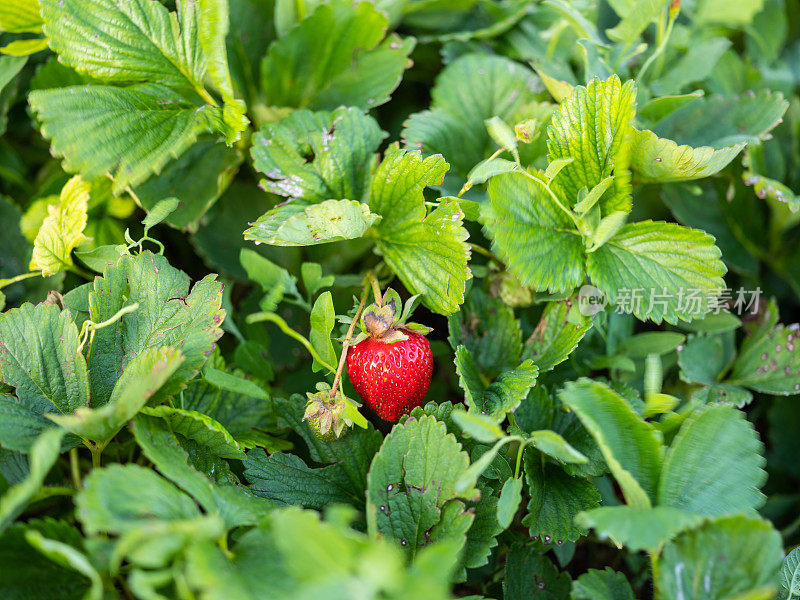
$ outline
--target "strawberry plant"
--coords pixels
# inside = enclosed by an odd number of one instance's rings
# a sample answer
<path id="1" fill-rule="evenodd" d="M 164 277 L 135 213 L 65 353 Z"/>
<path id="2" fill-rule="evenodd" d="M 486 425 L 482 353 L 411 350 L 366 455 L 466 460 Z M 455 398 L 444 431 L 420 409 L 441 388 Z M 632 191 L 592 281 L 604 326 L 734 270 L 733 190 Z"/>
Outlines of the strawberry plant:
<path id="1" fill-rule="evenodd" d="M 755 600 L 800 598 L 800 405 L 800 27 L 798 0 L 425 0 L 0 0 L 0 598 L 34 600 L 491 599 L 502 600 Z"/>

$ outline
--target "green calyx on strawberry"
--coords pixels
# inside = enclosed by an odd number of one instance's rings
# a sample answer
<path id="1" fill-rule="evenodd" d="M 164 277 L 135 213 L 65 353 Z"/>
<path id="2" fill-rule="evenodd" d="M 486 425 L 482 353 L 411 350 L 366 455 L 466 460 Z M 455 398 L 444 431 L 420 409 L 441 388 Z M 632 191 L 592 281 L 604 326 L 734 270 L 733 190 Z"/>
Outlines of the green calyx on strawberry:
<path id="1" fill-rule="evenodd" d="M 318 439 L 328 442 L 338 439 L 345 433 L 346 428 L 352 427 L 354 423 L 366 428 L 366 421 L 358 411 L 355 403 L 344 395 L 341 389 L 333 398 L 331 388 L 326 382 L 317 383 L 317 393 L 307 393 L 308 401 L 303 419 L 307 421 L 311 431 Z"/>
<path id="2" fill-rule="evenodd" d="M 347 355 L 347 371 L 354 388 L 365 403 L 378 413 L 381 419 L 394 422 L 415 407 L 421 405 L 431 381 L 433 366 L 433 359 L 428 341 L 424 336 L 432 330 L 420 324 L 406 322 L 420 299 L 416 296 L 410 298 L 403 308 L 399 294 L 388 288 L 380 304 L 372 304 L 364 309 L 361 320 L 362 333 L 355 337 Z"/>

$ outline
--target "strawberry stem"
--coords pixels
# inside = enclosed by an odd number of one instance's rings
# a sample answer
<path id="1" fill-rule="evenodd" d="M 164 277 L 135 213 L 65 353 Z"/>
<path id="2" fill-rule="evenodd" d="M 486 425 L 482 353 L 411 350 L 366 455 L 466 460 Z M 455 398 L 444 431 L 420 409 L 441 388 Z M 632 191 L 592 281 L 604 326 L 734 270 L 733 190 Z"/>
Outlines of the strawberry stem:
<path id="1" fill-rule="evenodd" d="M 363 290 L 360 302 L 343 342 L 343 347 L 331 391 L 330 398 L 335 398 L 341 378 L 349 347 L 356 324 L 359 322 L 361 313 L 365 306 L 370 287 L 371 286 L 375 295 L 377 303 L 381 303 L 380 296 L 380 290 L 376 278 L 370 270 L 366 276 Z"/>
<path id="2" fill-rule="evenodd" d="M 378 280 L 371 271 L 367 276 L 371 280 L 372 290 L 375 298 L 375 302 L 379 307 L 383 306 L 382 296 Z"/>

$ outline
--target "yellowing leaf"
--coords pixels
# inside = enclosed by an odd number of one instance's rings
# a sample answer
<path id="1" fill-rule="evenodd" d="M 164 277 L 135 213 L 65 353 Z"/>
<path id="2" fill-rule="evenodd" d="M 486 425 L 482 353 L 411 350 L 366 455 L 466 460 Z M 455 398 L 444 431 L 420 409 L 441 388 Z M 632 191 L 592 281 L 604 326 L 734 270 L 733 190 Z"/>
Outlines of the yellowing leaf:
<path id="1" fill-rule="evenodd" d="M 711 176 L 725 167 L 748 145 L 758 145 L 779 122 L 788 105 L 780 93 L 762 91 L 751 96 L 716 96 L 699 98 L 680 107 L 659 120 L 648 129 L 632 129 L 630 139 L 631 165 L 639 182 L 663 182 L 692 180 Z"/>
<path id="2" fill-rule="evenodd" d="M 0 53 L 1 53 L 11 56 L 27 56 L 46 49 L 48 43 L 46 38 L 33 38 L 29 39 L 15 40 L 0 49 Z"/>
<path id="3" fill-rule="evenodd" d="M 71 253 L 74 248 L 88 240 L 83 234 L 87 221 L 88 202 L 91 186 L 88 182 L 83 181 L 79 175 L 69 180 L 62 190 L 58 205 L 48 206 L 48 213 L 35 239 L 32 259 L 30 265 L 31 270 L 41 270 L 44 276 L 51 276 L 73 265 Z"/>
<path id="4" fill-rule="evenodd" d="M 11 33 L 37 33 L 41 31 L 42 27 L 42 22 L 38 0 L 11 0 L 0 3 L 0 30 Z"/>
<path id="5" fill-rule="evenodd" d="M 376 227 L 378 235 L 378 251 L 410 292 L 423 295 L 423 302 L 433 311 L 446 315 L 456 312 L 463 301 L 466 280 L 472 276 L 467 264 L 470 254 L 469 247 L 465 242 L 469 234 L 463 226 L 464 216 L 456 201 L 446 198 L 442 199 L 438 207 L 428 214 L 423 194 L 424 187 L 441 184 L 449 166 L 439 154 L 423 159 L 420 153 L 402 150 L 395 144 L 388 149 L 373 179 L 369 195 L 369 207 L 373 214 L 380 214 L 383 218 Z"/>
<path id="6" fill-rule="evenodd" d="M 576 87 L 554 115 L 548 131 L 549 162 L 566 158 L 575 159 L 562 169 L 553 186 L 557 194 L 571 206 L 576 204 L 581 188 L 592 189 L 613 173 L 614 177 L 609 189 L 602 194 L 599 203 L 603 217 L 615 211 L 630 212 L 631 194 L 629 173 L 630 151 L 625 140 L 631 130 L 630 123 L 635 114 L 636 88 L 631 80 L 623 84 L 616 74 L 605 81 L 594 79 L 585 86 Z"/>

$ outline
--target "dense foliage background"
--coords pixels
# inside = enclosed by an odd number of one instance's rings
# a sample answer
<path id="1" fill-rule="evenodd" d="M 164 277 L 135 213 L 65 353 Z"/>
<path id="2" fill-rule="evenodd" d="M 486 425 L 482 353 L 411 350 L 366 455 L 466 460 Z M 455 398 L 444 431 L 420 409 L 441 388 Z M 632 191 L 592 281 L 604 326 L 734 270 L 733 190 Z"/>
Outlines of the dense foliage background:
<path id="1" fill-rule="evenodd" d="M 794 0 L 377 0 L 370 2 L 295 0 L 0 0 L 0 585 L 1 599 L 502 598 L 625 600 L 633 598 L 749 600 L 800 595 L 800 413 L 800 331 L 800 185 L 800 3 Z M 426 404 L 394 424 L 380 421 L 343 382 L 344 432 L 335 442 L 317 439 L 303 419 L 308 394 L 329 394 L 347 330 L 373 278 L 397 291 L 429 333 L 436 368 Z M 611 303 L 593 315 L 577 291 L 588 283 Z"/>

